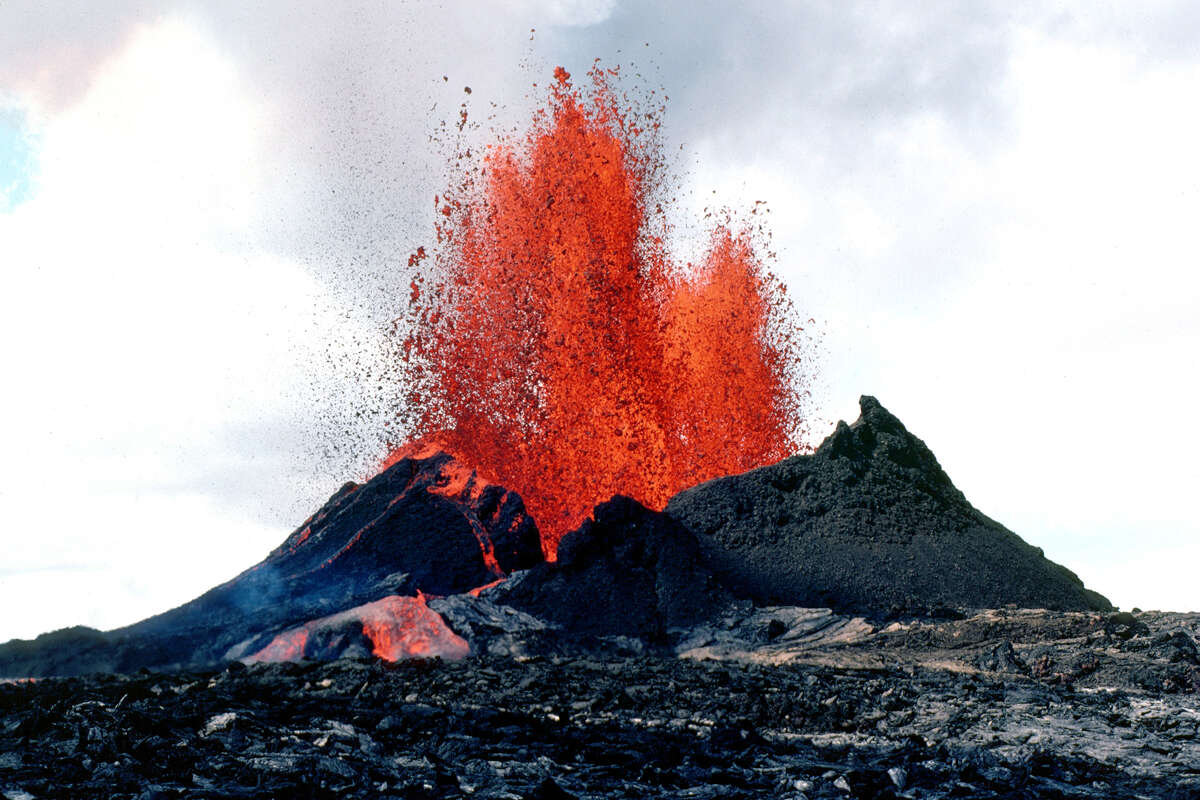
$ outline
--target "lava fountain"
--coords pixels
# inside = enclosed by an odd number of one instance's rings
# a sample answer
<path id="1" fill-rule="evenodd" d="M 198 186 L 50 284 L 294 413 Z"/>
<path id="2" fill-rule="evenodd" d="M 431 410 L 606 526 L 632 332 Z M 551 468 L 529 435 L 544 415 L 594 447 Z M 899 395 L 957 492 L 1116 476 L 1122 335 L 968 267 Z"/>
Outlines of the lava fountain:
<path id="1" fill-rule="evenodd" d="M 540 530 L 546 556 L 553 559 L 560 537 L 587 517 L 592 507 L 619 492 L 658 509 L 677 491 L 702 481 L 777 461 L 799 449 L 813 350 L 780 283 L 763 263 L 761 229 L 727 220 L 709 229 L 709 250 L 699 264 L 677 264 L 666 247 L 669 181 L 660 143 L 658 110 L 633 110 L 614 88 L 615 71 L 595 67 L 588 74 L 590 85 L 580 90 L 560 66 L 546 102 L 524 135 L 489 145 L 479 157 L 460 152 L 458 161 L 468 165 L 454 188 L 435 199 L 437 245 L 430 254 L 420 248 L 409 260 L 419 273 L 412 283 L 409 310 L 395 325 L 409 388 L 406 425 L 414 439 L 393 451 L 384 466 L 432 441 L 523 497 Z"/>

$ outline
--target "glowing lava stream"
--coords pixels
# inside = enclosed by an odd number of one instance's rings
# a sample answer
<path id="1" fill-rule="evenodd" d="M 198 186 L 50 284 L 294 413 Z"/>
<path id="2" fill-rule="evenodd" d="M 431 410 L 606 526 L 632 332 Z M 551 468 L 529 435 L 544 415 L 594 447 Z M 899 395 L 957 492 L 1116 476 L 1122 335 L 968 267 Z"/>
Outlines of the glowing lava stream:
<path id="1" fill-rule="evenodd" d="M 522 139 L 490 146 L 482 158 L 459 157 L 471 166 L 455 189 L 438 198 L 437 246 L 430 262 L 423 247 L 409 261 L 422 272 L 412 281 L 409 313 L 396 328 L 401 332 L 414 443 L 441 447 L 489 479 L 520 494 L 542 533 L 543 551 L 553 559 L 560 537 L 585 519 L 594 505 L 620 492 L 658 509 L 677 491 L 705 480 L 774 462 L 798 450 L 806 393 L 798 383 L 811 365 L 810 349 L 781 284 L 765 267 L 758 253 L 762 230 L 728 224 L 712 228 L 708 253 L 699 265 L 674 263 L 665 247 L 667 179 L 657 134 L 661 109 L 626 111 L 610 82 L 616 73 L 594 67 L 588 91 L 578 90 L 560 67 L 545 107 Z M 412 444 L 393 451 L 385 466 L 412 452 Z"/>
<path id="2" fill-rule="evenodd" d="M 427 607 L 424 594 L 416 597 L 390 596 L 331 616 L 318 619 L 280 633 L 263 648 L 244 659 L 244 663 L 273 663 L 322 657 L 323 642 L 339 644 L 347 632 L 360 633 L 368 641 L 375 656 L 388 661 L 405 659 L 438 657 L 449 660 L 461 659 L 469 654 L 469 644 L 449 628 L 438 614 Z"/>

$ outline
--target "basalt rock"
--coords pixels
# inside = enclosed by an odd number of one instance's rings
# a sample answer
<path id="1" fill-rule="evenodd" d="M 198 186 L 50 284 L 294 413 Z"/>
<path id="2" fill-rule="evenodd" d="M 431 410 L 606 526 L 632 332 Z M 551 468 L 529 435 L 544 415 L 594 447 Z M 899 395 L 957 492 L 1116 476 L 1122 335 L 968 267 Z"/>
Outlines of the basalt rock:
<path id="1" fill-rule="evenodd" d="M 347 483 L 261 563 L 187 604 L 128 627 L 105 633 L 80 627 L 0 646 L 0 676 L 71 675 L 95 671 L 130 672 L 141 668 L 203 665 L 223 660 L 230 648 L 250 640 L 261 639 L 394 595 L 447 595 L 466 591 L 543 561 L 538 533 L 519 496 L 486 481 L 446 453 L 402 459 L 363 485 Z"/>
<path id="2" fill-rule="evenodd" d="M 556 624 L 571 634 L 601 636 L 620 635 L 664 642 L 669 629 L 693 625 L 706 619 L 732 599 L 704 564 L 694 537 L 674 520 L 621 495 L 594 508 L 593 517 L 561 540 L 556 563 L 542 565 L 492 590 L 496 600 Z"/>
<path id="3" fill-rule="evenodd" d="M 953 484 L 928 447 L 872 397 L 862 397 L 860 419 L 850 426 L 843 422 L 815 452 L 735 476 L 717 478 L 672 497 L 665 512 L 695 536 L 710 567 L 735 591 L 762 604 L 826 607 L 874 616 L 936 613 L 947 608 L 1025 607 L 1064 610 L 1109 610 L 1108 600 L 1084 587 L 1076 575 L 973 507 Z"/>

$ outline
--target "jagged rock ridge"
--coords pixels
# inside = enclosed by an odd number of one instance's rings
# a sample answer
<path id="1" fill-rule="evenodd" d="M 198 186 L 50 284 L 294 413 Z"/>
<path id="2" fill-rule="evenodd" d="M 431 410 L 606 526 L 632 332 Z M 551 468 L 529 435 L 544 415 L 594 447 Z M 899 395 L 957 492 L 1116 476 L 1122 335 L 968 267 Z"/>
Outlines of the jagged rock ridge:
<path id="1" fill-rule="evenodd" d="M 665 641 L 668 630 L 697 624 L 711 616 L 732 599 L 703 563 L 695 538 L 667 515 L 650 510 L 631 498 L 618 496 L 594 508 L 592 518 L 560 541 L 557 562 L 539 565 L 488 592 L 498 601 L 558 625 L 573 634 L 633 636 L 655 642 Z"/>
<path id="2" fill-rule="evenodd" d="M 877 615 L 932 612 L 944 608 L 1030 607 L 1063 610 L 1109 610 L 1107 599 L 1085 588 L 1077 576 L 974 508 L 953 484 L 928 447 L 871 396 L 860 398 L 861 417 L 851 426 L 841 421 L 832 435 L 811 455 L 802 455 L 739 475 L 717 478 L 672 497 L 665 512 L 695 535 L 710 567 L 735 591 L 761 603 L 819 607 Z"/>

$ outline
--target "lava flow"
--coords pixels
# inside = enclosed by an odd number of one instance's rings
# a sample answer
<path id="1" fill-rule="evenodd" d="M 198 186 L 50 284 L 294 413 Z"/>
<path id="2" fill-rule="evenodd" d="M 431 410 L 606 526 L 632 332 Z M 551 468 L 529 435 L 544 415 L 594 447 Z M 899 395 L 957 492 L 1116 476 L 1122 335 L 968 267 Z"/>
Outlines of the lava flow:
<path id="1" fill-rule="evenodd" d="M 626 110 L 611 83 L 615 70 L 591 69 L 589 90 L 579 90 L 560 66 L 547 102 L 523 138 L 490 146 L 465 174 L 455 190 L 437 198 L 437 246 L 428 265 L 423 247 L 409 261 L 422 272 L 412 283 L 409 316 L 396 328 L 402 332 L 413 438 L 442 447 L 523 497 L 542 534 L 544 552 L 552 560 L 560 537 L 585 519 L 594 505 L 620 492 L 657 509 L 683 487 L 779 460 L 798 449 L 810 351 L 780 282 L 764 266 L 755 229 L 730 223 L 710 229 L 710 249 L 700 265 L 678 265 L 666 250 L 668 186 L 658 133 L 658 111 Z M 412 449 L 411 443 L 394 451 L 385 466 Z"/>
<path id="2" fill-rule="evenodd" d="M 405 659 L 438 657 L 449 660 L 463 658 L 470 652 L 467 642 L 448 628 L 440 616 L 428 608 L 424 596 L 412 597 L 391 596 L 279 633 L 264 647 L 244 660 L 248 663 L 271 663 L 335 657 L 342 654 L 348 640 L 362 639 L 362 647 L 381 659 L 392 661 Z"/>

